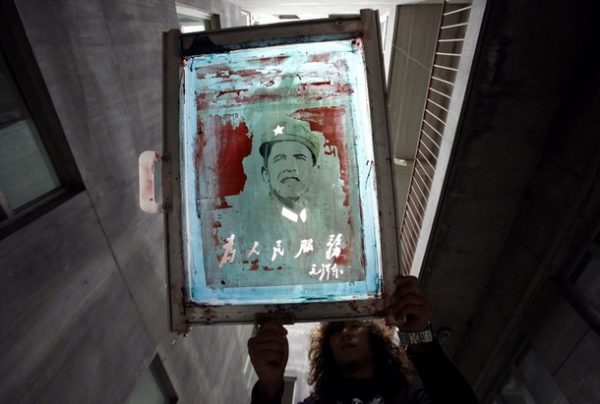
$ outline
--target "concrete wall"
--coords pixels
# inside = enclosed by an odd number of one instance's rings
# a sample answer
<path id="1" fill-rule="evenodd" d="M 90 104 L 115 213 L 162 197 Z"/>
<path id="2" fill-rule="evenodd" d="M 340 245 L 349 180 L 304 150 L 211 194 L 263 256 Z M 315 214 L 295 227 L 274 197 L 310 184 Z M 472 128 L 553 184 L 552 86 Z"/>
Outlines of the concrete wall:
<path id="1" fill-rule="evenodd" d="M 581 252 L 600 228 L 600 184 L 597 173 L 600 168 L 600 142 L 597 112 L 600 107 L 600 74 L 588 56 L 598 48 L 593 38 L 598 7 L 590 2 L 546 2 L 542 10 L 538 4 L 489 1 L 477 59 L 474 64 L 471 90 L 466 100 L 444 196 L 423 274 L 425 290 L 433 301 L 435 325 L 449 330 L 446 346 L 483 401 L 490 402 L 526 345 L 532 348 L 570 403 L 599 402 L 600 340 L 597 320 L 585 315 L 585 304 L 578 304 L 570 290 L 570 276 Z"/>
<path id="2" fill-rule="evenodd" d="M 505 374 L 504 366 L 513 362 L 525 344 L 529 344 L 570 403 L 587 403 L 600 401 L 600 337 L 598 333 L 598 320 L 586 315 L 585 302 L 577 298 L 570 279 L 582 255 L 600 229 L 600 180 L 597 175 L 600 165 L 600 140 L 597 135 L 600 125 L 595 116 L 600 106 L 600 74 L 585 61 L 585 46 L 570 58 L 579 74 L 566 80 L 566 89 L 543 153 L 532 179 L 526 190 L 511 229 L 486 288 L 486 292 L 468 335 L 468 341 L 456 357 L 468 371 L 482 396 L 489 396 Z M 587 30 L 579 31 L 583 38 Z"/>
<path id="3" fill-rule="evenodd" d="M 0 312 L 2 317 L 0 377 L 0 402 L 82 403 L 112 403 L 125 402 L 140 375 L 158 352 L 180 399 L 184 403 L 219 403 L 246 402 L 248 395 L 242 372 L 250 326 L 197 327 L 185 338 L 169 333 L 165 267 L 163 218 L 142 213 L 137 204 L 137 154 L 146 149 L 161 150 L 162 112 L 162 31 L 178 27 L 174 1 L 117 0 L 63 1 L 18 0 L 16 4 L 33 50 L 86 187 L 85 191 L 0 242 Z M 221 15 L 222 27 L 241 24 L 237 6 L 222 1 L 189 1 L 190 5 Z"/>

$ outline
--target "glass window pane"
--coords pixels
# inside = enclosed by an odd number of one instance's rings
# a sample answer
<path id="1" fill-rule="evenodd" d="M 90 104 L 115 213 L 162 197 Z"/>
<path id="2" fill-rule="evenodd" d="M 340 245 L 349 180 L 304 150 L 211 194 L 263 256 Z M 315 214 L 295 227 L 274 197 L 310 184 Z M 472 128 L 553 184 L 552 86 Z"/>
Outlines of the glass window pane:
<path id="1" fill-rule="evenodd" d="M 59 180 L 52 164 L 49 159 L 38 132 L 31 119 L 14 81 L 7 67 L 5 60 L 0 55 L 0 204 L 5 217 L 10 216 L 17 210 L 28 203 L 60 186 Z"/>
<path id="2" fill-rule="evenodd" d="M 523 379 L 529 391 L 537 403 L 564 404 L 569 404 L 563 395 L 555 381 L 541 360 L 537 355 L 534 350 L 529 349 L 523 356 L 517 365 Z"/>
<path id="3" fill-rule="evenodd" d="M 600 311 L 600 275 L 600 260 L 595 256 L 590 255 L 587 262 L 583 267 L 580 273 L 576 277 L 574 281 L 575 285 L 579 292 L 583 294 L 593 305 L 596 310 Z"/>
<path id="4" fill-rule="evenodd" d="M 60 186 L 60 183 L 40 139 L 39 135 L 30 120 L 21 119 L 0 128 L 0 190 L 13 211 L 42 195 Z"/>
<path id="5" fill-rule="evenodd" d="M 177 3 L 176 8 L 177 15 L 180 27 L 182 33 L 197 32 L 205 31 L 211 29 L 211 14 L 199 10 L 193 7 Z"/>
<path id="6" fill-rule="evenodd" d="M 182 33 L 197 32 L 206 31 L 208 26 L 209 26 L 209 22 L 207 21 L 198 21 L 193 23 L 187 24 L 181 24 L 181 29 Z"/>
<path id="7" fill-rule="evenodd" d="M 504 382 L 500 389 L 499 394 L 501 400 L 503 404 L 535 404 L 526 386 L 518 380 L 514 375 L 510 375 L 508 379 Z"/>
<path id="8" fill-rule="evenodd" d="M 297 401 L 294 399 L 294 393 L 296 381 L 297 377 L 284 376 L 284 390 L 283 395 L 281 401 L 282 404 L 293 404 Z"/>
<path id="9" fill-rule="evenodd" d="M 152 366 L 150 366 L 143 373 L 137 383 L 129 399 L 128 404 L 167 404 L 171 402 L 169 398 L 162 388 L 159 380 Z"/>

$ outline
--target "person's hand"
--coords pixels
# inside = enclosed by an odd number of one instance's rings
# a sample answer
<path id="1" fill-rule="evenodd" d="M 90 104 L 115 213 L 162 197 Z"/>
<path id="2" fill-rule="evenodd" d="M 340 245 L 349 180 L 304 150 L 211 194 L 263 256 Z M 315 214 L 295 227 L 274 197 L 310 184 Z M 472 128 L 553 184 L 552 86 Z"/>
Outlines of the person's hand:
<path id="1" fill-rule="evenodd" d="M 287 363 L 289 350 L 287 336 L 287 331 L 280 322 L 273 320 L 266 320 L 260 327 L 256 335 L 252 337 L 248 340 L 248 349 L 250 358 L 259 380 L 258 383 L 259 394 L 264 397 L 274 397 L 281 387 L 283 383 L 283 375 Z"/>
<path id="2" fill-rule="evenodd" d="M 428 327 L 428 323 L 431 319 L 431 305 L 419 287 L 417 278 L 412 276 L 401 276 L 395 280 L 396 289 L 390 298 L 389 303 L 386 309 L 387 318 L 393 321 L 401 331 L 408 332 L 422 331 Z"/>

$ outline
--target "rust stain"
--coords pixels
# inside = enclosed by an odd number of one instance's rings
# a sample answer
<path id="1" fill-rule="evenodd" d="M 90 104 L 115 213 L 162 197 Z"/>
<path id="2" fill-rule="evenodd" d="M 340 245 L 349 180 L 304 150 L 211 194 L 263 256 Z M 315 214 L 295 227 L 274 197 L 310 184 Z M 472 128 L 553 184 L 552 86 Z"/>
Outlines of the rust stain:
<path id="1" fill-rule="evenodd" d="M 342 95 L 348 95 L 354 93 L 349 83 L 333 83 L 330 81 L 324 81 L 322 82 L 318 82 L 302 83 L 298 86 L 297 95 L 304 96 L 309 100 L 314 99 L 319 99 L 335 97 Z"/>
<path id="2" fill-rule="evenodd" d="M 249 60 L 258 62 L 262 64 L 279 64 L 281 63 L 290 57 L 291 56 L 283 55 L 278 55 L 280 56 L 271 57 L 267 57 L 252 59 Z"/>
<path id="3" fill-rule="evenodd" d="M 258 78 L 263 78 L 265 73 L 254 69 L 248 69 L 246 70 L 237 70 L 233 72 L 234 74 L 239 76 L 243 78 L 249 78 L 253 79 Z"/>
<path id="4" fill-rule="evenodd" d="M 316 54 L 314 55 L 310 55 L 307 61 L 310 63 L 321 62 L 326 62 L 329 60 L 329 56 L 326 54 Z"/>
<path id="5" fill-rule="evenodd" d="M 222 245 L 221 239 L 219 239 L 217 230 L 213 230 L 212 233 L 212 237 L 213 245 L 216 247 L 218 247 Z M 211 282 L 212 284 L 212 279 Z"/>
<path id="6" fill-rule="evenodd" d="M 237 94 L 237 96 L 240 96 L 240 93 L 243 92 L 248 91 L 248 89 L 232 89 L 234 90 L 229 90 L 221 91 L 218 93 L 217 98 L 226 95 L 233 94 Z"/>
<path id="7" fill-rule="evenodd" d="M 202 312 L 202 317 L 205 321 L 210 322 L 212 319 L 216 319 L 218 316 L 214 309 L 208 306 L 201 306 Z"/>
<path id="8" fill-rule="evenodd" d="M 196 75 L 197 79 L 201 80 L 205 79 L 210 76 L 215 76 L 219 78 L 226 78 L 231 75 L 231 71 L 228 65 L 224 64 L 209 66 L 197 69 Z"/>
<path id="9" fill-rule="evenodd" d="M 209 103 L 207 99 L 210 94 L 211 93 L 201 92 L 197 92 L 196 95 L 196 109 L 199 111 L 206 109 L 209 107 Z"/>
<path id="10" fill-rule="evenodd" d="M 340 253 L 338 256 L 334 257 L 334 258 L 333 262 L 338 265 L 347 265 L 349 261 L 349 247 L 347 246 L 342 248 L 341 247 Z"/>
<path id="11" fill-rule="evenodd" d="M 201 126 L 199 126 L 199 130 L 197 135 L 197 139 L 195 147 L 194 160 L 194 167 L 197 172 L 200 165 L 200 161 L 202 157 L 202 151 L 205 145 L 206 145 L 206 141 L 204 133 L 202 130 Z"/>
<path id="12" fill-rule="evenodd" d="M 219 203 L 217 203 L 214 205 L 214 209 L 223 209 L 232 208 L 232 206 L 226 201 L 224 197 L 220 198 L 219 199 Z"/>
<path id="13" fill-rule="evenodd" d="M 311 130 L 321 132 L 325 138 L 324 153 L 333 153 L 337 154 L 340 167 L 340 178 L 342 182 L 342 187 L 345 197 L 343 202 L 344 206 L 349 206 L 349 168 L 348 166 L 349 162 L 347 152 L 344 141 L 345 136 L 344 121 L 346 112 L 344 107 L 324 107 L 320 108 L 310 108 L 298 110 L 293 114 L 295 118 L 309 122 Z"/>
<path id="14" fill-rule="evenodd" d="M 359 37 L 356 38 L 351 41 L 352 46 L 353 45 L 354 50 L 361 50 L 363 47 L 362 39 Z M 368 32 L 365 32 L 365 39 L 368 40 L 370 39 L 370 36 Z"/>
<path id="15" fill-rule="evenodd" d="M 252 139 L 247 136 L 249 130 L 245 123 L 241 122 L 238 127 L 233 127 L 231 121 L 227 121 L 223 127 L 216 134 L 220 139 L 219 143 L 216 168 L 217 168 L 217 177 L 219 188 L 218 195 L 222 197 L 229 195 L 237 195 L 243 190 L 247 177 L 242 163 L 243 159 L 251 153 L 252 143 Z"/>
<path id="16" fill-rule="evenodd" d="M 203 175 L 198 175 L 196 179 L 199 193 L 203 199 L 217 198 L 214 209 L 223 209 L 232 207 L 227 203 L 225 197 L 239 194 L 243 189 L 247 179 L 243 165 L 243 159 L 251 153 L 252 143 L 252 137 L 248 135 L 249 129 L 243 121 L 235 127 L 232 122 L 233 117 L 229 115 L 210 116 L 198 121 L 199 130 L 196 140 L 196 147 L 195 164 L 197 172 L 203 172 Z"/>
<path id="17" fill-rule="evenodd" d="M 154 201 L 154 197 L 153 193 L 154 189 L 153 172 L 153 170 L 151 166 L 145 166 L 144 169 L 144 173 L 146 178 L 143 185 L 143 190 L 144 194 L 153 196 L 148 200 L 153 201 Z"/>
<path id="18" fill-rule="evenodd" d="M 237 108 L 244 105 L 262 102 L 267 102 L 278 101 L 282 98 L 279 95 L 267 92 L 258 92 L 251 95 L 245 95 L 246 89 L 242 89 L 238 90 L 228 90 L 220 92 L 201 92 L 196 94 L 196 106 L 198 111 L 206 110 L 210 107 L 212 103 L 218 102 L 220 107 L 225 108 L 233 107 Z M 307 99 L 313 99 L 318 96 L 313 95 Z M 231 95 L 231 93 L 236 93 L 235 95 Z M 274 82 L 269 85 L 274 85 Z"/>

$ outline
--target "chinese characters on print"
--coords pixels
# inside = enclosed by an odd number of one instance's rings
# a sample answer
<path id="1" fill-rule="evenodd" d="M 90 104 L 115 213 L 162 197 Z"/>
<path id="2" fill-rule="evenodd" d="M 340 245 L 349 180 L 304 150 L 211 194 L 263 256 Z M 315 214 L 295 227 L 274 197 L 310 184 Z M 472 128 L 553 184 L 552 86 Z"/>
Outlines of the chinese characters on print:
<path id="1" fill-rule="evenodd" d="M 322 244 L 325 249 L 325 257 L 328 262 L 318 263 L 313 263 L 307 273 L 312 277 L 320 281 L 338 279 L 344 273 L 343 268 L 339 268 L 335 260 L 340 256 L 342 249 L 343 236 L 340 232 L 339 234 L 330 234 L 327 241 Z M 272 246 L 268 246 L 263 249 L 258 241 L 254 241 L 252 246 L 246 252 L 245 257 L 249 259 L 254 256 L 258 256 L 263 252 L 271 255 L 270 261 L 275 263 L 278 258 L 285 256 L 286 250 L 282 240 L 276 240 Z M 219 268 L 223 268 L 225 265 L 234 263 L 236 257 L 237 251 L 235 243 L 235 235 L 231 234 L 226 240 L 222 247 L 223 253 L 220 257 L 219 264 Z M 307 255 L 315 251 L 315 244 L 313 239 L 302 239 L 297 247 L 297 253 L 293 256 L 295 260 L 302 255 Z M 321 244 L 317 244 L 318 249 Z"/>

